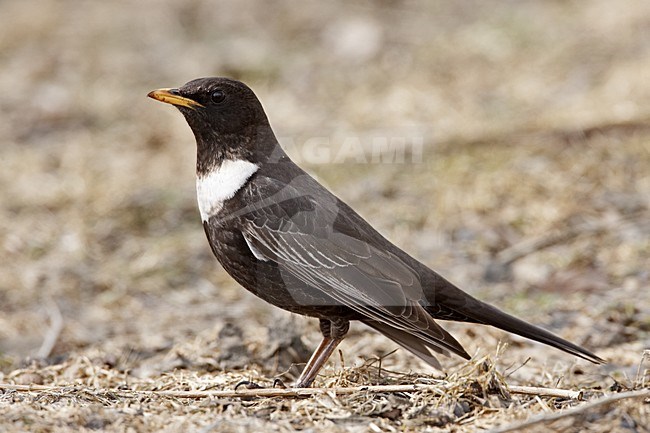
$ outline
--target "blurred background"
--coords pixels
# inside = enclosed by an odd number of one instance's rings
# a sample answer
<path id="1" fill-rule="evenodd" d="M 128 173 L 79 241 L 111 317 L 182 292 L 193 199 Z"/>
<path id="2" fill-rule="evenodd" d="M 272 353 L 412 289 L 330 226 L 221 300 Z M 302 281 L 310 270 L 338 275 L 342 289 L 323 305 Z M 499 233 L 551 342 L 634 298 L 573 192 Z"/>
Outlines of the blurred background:
<path id="1" fill-rule="evenodd" d="M 177 368 L 215 372 L 254 368 L 266 377 L 284 370 L 318 342 L 317 324 L 265 305 L 234 283 L 211 255 L 196 206 L 194 187 L 195 139 L 179 112 L 145 97 L 151 89 L 179 86 L 197 76 L 229 76 L 246 82 L 259 95 L 274 129 L 292 156 L 398 245 L 475 295 L 582 344 L 612 361 L 604 370 L 580 363 L 594 381 L 633 376 L 650 338 L 650 1 L 473 1 L 443 2 L 387 0 L 342 2 L 157 0 L 101 2 L 65 0 L 17 1 L 0 1 L 0 315 L 0 378 L 19 380 L 18 367 L 64 364 L 81 357 L 151 379 Z M 421 159 L 379 163 L 348 158 L 312 160 L 300 153 L 312 137 L 324 137 L 324 145 L 337 146 L 343 138 L 414 137 L 422 144 Z M 502 355 L 504 364 L 534 359 L 516 374 L 525 379 L 527 368 L 575 365 L 574 358 L 493 330 L 452 324 L 449 328 L 472 354 L 495 354 L 498 341 L 511 343 Z M 394 344 L 357 326 L 341 347 L 348 365 L 394 350 Z M 429 371 L 401 349 L 384 360 L 399 369 Z M 82 377 L 75 369 L 64 377 L 36 371 L 23 382 L 72 382 Z M 280 348 L 294 347 L 287 361 L 277 360 Z M 458 359 L 443 359 L 443 366 L 458 365 Z"/>

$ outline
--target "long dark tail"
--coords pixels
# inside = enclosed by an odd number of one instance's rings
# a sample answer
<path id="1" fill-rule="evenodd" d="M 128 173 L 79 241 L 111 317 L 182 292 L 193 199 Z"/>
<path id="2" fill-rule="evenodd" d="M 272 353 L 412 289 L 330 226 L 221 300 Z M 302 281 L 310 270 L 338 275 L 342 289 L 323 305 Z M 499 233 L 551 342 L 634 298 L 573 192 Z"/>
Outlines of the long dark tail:
<path id="1" fill-rule="evenodd" d="M 493 326 L 506 331 L 546 344 L 589 361 L 598 364 L 607 362 L 588 350 L 564 339 L 544 329 L 517 318 L 494 307 L 488 304 L 481 302 L 481 307 L 471 311 L 465 311 L 464 314 L 479 323 Z"/>
<path id="2" fill-rule="evenodd" d="M 474 298 L 456 287 L 436 274 L 435 286 L 435 292 L 431 291 L 427 295 L 430 305 L 424 307 L 436 319 L 478 323 L 492 326 L 548 345 L 597 364 L 607 362 L 593 353 L 552 333 L 513 316 Z"/>

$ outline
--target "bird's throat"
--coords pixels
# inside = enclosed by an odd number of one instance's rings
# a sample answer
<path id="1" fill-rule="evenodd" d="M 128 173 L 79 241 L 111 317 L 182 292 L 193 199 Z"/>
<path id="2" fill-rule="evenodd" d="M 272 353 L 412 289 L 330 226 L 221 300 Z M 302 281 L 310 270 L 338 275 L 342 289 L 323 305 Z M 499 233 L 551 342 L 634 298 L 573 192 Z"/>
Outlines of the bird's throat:
<path id="1" fill-rule="evenodd" d="M 196 185 L 197 191 L 197 199 L 200 212 L 203 221 L 207 221 L 211 217 L 215 215 L 222 209 L 224 202 L 232 198 L 248 181 L 253 174 L 259 169 L 258 165 L 242 159 L 225 159 L 221 163 L 206 174 L 197 175 Z"/>

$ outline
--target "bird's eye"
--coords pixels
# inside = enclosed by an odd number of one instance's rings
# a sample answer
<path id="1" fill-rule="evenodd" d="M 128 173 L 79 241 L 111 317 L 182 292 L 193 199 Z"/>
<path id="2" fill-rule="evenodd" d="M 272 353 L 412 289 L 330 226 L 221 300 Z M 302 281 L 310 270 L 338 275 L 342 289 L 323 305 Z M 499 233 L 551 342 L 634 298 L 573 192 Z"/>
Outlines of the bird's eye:
<path id="1" fill-rule="evenodd" d="M 210 97 L 212 102 L 217 104 L 223 102 L 226 96 L 224 92 L 221 90 L 216 90 L 212 92 Z"/>

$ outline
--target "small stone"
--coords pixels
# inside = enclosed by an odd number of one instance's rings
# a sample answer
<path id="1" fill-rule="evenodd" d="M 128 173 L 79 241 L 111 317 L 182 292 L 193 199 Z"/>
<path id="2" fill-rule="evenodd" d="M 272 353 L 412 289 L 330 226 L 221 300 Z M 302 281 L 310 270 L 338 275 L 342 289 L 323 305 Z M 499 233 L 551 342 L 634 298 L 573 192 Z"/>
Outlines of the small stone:
<path id="1" fill-rule="evenodd" d="M 31 373 L 25 373 L 19 376 L 15 380 L 16 384 L 23 385 L 43 385 L 44 381 L 43 377 L 37 373 L 29 372 Z"/>

